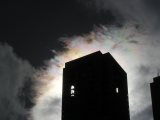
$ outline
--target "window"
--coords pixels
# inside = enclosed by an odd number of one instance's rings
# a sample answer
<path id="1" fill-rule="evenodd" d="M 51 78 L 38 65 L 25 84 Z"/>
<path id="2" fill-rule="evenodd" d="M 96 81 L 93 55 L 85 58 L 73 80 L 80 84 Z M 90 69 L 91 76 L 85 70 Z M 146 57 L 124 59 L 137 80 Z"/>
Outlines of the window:
<path id="1" fill-rule="evenodd" d="M 74 89 L 74 86 L 72 84 L 71 89 Z"/>
<path id="2" fill-rule="evenodd" d="M 116 93 L 119 93 L 119 88 L 116 88 Z"/>
<path id="3" fill-rule="evenodd" d="M 75 86 L 73 85 L 71 85 L 71 89 L 70 94 L 71 92 L 71 97 L 75 96 Z"/>

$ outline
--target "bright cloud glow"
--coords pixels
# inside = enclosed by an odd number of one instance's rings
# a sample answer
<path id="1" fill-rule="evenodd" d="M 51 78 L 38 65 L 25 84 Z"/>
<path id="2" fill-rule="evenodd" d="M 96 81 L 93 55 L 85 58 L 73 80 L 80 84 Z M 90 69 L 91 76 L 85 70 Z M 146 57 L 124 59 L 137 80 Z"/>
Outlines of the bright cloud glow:
<path id="1" fill-rule="evenodd" d="M 62 80 L 62 73 L 65 66 L 65 62 L 72 60 L 91 53 L 99 50 L 103 53 L 110 52 L 113 56 L 127 73 L 128 77 L 129 91 L 129 100 L 130 104 L 131 120 L 137 115 L 146 109 L 151 104 L 150 97 L 149 87 L 149 83 L 155 75 L 158 64 L 160 67 L 160 62 L 156 59 L 160 58 L 160 54 L 158 51 L 160 48 L 158 45 L 151 44 L 149 32 L 143 30 L 139 28 L 138 29 L 133 25 L 127 24 L 120 28 L 112 26 L 108 28 L 104 27 L 98 28 L 89 34 L 83 36 L 79 36 L 68 38 L 60 39 L 65 43 L 64 47 L 68 50 L 56 52 L 56 56 L 47 63 L 47 67 L 43 70 L 37 73 L 37 76 L 40 81 L 40 85 L 36 89 L 41 92 L 38 98 L 36 98 L 37 104 L 33 109 L 33 115 L 32 113 L 33 120 L 61 120 L 61 112 Z M 155 53 L 154 55 L 150 53 Z M 149 120 L 152 118 L 148 118 Z"/>

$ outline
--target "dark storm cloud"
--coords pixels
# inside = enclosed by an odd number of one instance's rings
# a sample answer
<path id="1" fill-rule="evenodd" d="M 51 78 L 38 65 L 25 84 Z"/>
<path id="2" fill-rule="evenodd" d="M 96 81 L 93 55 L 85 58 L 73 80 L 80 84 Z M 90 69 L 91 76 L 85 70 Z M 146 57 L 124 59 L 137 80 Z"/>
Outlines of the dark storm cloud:
<path id="1" fill-rule="evenodd" d="M 0 44 L 0 120 L 26 120 L 26 116 L 28 113 L 27 109 L 24 108 L 27 107 L 25 102 L 27 102 L 26 99 L 19 99 L 20 96 L 24 94 L 25 96 L 26 91 L 22 90 L 23 86 L 24 88 L 24 83 L 30 79 L 31 80 L 33 79 L 32 76 L 34 72 L 34 70 L 33 68 L 28 62 L 21 59 L 16 56 L 13 51 L 12 47 L 11 47 L 8 45 L 4 44 Z M 22 93 L 19 92 L 21 91 Z"/>
<path id="2" fill-rule="evenodd" d="M 87 7 L 95 9 L 99 12 L 106 10 L 110 10 L 117 19 L 117 21 L 123 20 L 126 21 L 133 21 L 142 25 L 146 27 L 156 27 L 157 23 L 158 25 L 159 13 L 155 11 L 157 10 L 158 11 L 154 6 L 155 6 L 155 0 L 151 1 L 152 0 L 77 0 L 80 2 L 84 3 Z M 158 7 L 158 4 L 157 5 Z"/>

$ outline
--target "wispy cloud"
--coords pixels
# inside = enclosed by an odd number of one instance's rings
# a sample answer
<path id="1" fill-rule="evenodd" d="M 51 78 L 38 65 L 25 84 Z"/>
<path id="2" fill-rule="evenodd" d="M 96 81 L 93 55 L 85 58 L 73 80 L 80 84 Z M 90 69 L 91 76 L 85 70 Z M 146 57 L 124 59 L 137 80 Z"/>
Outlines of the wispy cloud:
<path id="1" fill-rule="evenodd" d="M 16 56 L 13 51 L 12 47 L 6 44 L 0 44 L 0 114 L 0 119 L 3 120 L 25 120 L 28 115 L 29 111 L 25 108 L 27 107 L 25 102 L 33 101 L 31 96 L 27 96 L 28 98 L 27 100 L 25 99 L 19 99 L 19 94 L 21 94 L 25 95 L 26 93 L 29 95 L 33 94 L 31 93 L 27 93 L 27 92 L 22 90 L 24 83 L 30 79 L 32 81 L 33 78 L 32 77 L 34 73 L 34 69 L 28 62 L 21 59 Z"/>
<path id="2" fill-rule="evenodd" d="M 99 28 L 97 28 L 90 33 L 82 36 L 76 36 L 68 38 L 61 38 L 61 41 L 63 41 L 65 49 L 64 51 L 56 51 L 56 56 L 52 59 L 48 61 L 48 64 L 45 70 L 45 75 L 40 76 L 40 79 L 43 79 L 43 81 L 49 81 L 47 86 L 42 89 L 38 89 L 43 93 L 37 100 L 37 105 L 33 108 L 33 112 L 32 117 L 33 115 L 34 120 L 48 119 L 48 120 L 52 119 L 61 120 L 61 103 L 62 77 L 62 70 L 64 66 L 65 62 L 69 61 L 90 53 L 100 50 L 104 53 L 109 51 L 113 56 L 115 58 L 128 74 L 129 94 L 130 110 L 131 116 L 131 120 L 134 120 L 136 117 L 136 120 L 152 119 L 151 103 L 149 83 L 152 82 L 152 78 L 155 77 L 160 66 L 160 61 L 159 63 L 160 56 L 159 49 L 160 41 L 155 40 L 160 36 L 153 36 L 151 32 L 146 29 L 142 28 L 137 28 L 135 24 L 126 24 L 121 27 L 112 26 L 108 27 L 102 26 Z M 38 115 L 44 115 L 40 119 Z M 47 114 L 45 117 L 44 113 Z M 54 106 L 49 106 L 52 104 Z"/>
<path id="3" fill-rule="evenodd" d="M 119 23 L 123 24 L 124 21 L 131 22 L 135 22 L 139 24 L 144 26 L 145 27 L 155 28 L 157 26 L 159 19 L 159 12 L 156 11 L 160 11 L 154 8 L 155 4 L 160 6 L 160 4 L 156 4 L 154 0 L 150 1 L 151 0 L 119 0 L 121 1 L 115 0 L 76 0 L 79 1 L 81 3 L 83 3 L 87 7 L 99 12 L 103 11 L 110 10 L 114 16 L 117 20 L 117 21 L 121 21 Z"/>

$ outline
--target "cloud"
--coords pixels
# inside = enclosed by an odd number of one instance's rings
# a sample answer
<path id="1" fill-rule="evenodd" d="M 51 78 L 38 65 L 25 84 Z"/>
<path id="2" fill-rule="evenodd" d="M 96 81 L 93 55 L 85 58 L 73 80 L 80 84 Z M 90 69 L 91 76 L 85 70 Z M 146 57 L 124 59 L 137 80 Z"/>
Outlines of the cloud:
<path id="1" fill-rule="evenodd" d="M 148 108 L 146 108 L 137 115 L 133 117 L 133 120 L 153 120 L 152 116 L 151 118 L 152 114 L 152 106 L 150 105 L 148 106 L 146 107 Z"/>
<path id="2" fill-rule="evenodd" d="M 39 105 L 36 105 L 32 111 L 32 116 L 33 120 L 44 120 L 42 119 L 49 120 L 54 120 L 52 119 L 57 120 L 61 120 L 61 98 L 55 97 L 51 97 L 47 96 L 49 97 L 45 97 L 42 101 L 37 103 Z"/>
<path id="3" fill-rule="evenodd" d="M 65 62 L 69 61 L 99 50 L 103 53 L 110 52 L 113 56 L 124 69 L 127 73 L 128 76 L 129 94 L 130 110 L 131 120 L 144 120 L 144 119 L 148 120 L 152 119 L 151 102 L 150 89 L 149 84 L 156 75 L 160 67 L 160 52 L 159 54 L 160 46 L 160 42 L 155 38 L 159 38 L 159 34 L 153 35 L 151 31 L 143 28 L 144 27 L 136 27 L 136 24 L 127 23 L 120 27 L 114 26 L 110 26 L 108 27 L 102 26 L 99 28 L 97 28 L 90 33 L 82 36 L 75 36 L 67 38 L 62 38 L 60 39 L 64 44 L 65 51 L 53 51 L 57 54 L 53 59 L 49 60 L 47 64 L 45 69 L 40 72 L 38 79 L 46 82 L 44 87 L 38 89 L 43 93 L 37 99 L 37 105 L 33 109 L 32 116 L 34 120 L 41 120 L 45 119 L 48 120 L 52 119 L 61 120 L 61 103 L 62 77 L 62 72 Z"/>
<path id="4" fill-rule="evenodd" d="M 152 116 L 150 92 L 149 84 L 160 68 L 160 51 L 159 53 L 160 47 L 159 35 L 160 31 L 157 29 L 159 18 L 159 13 L 154 11 L 152 7 L 144 0 L 123 0 L 119 1 L 113 0 L 78 0 L 88 6 L 92 6 L 99 12 L 102 10 L 110 10 L 117 19 L 123 26 L 116 26 L 116 25 L 105 27 L 107 26 L 101 26 L 100 28 L 96 28 L 88 34 L 81 36 L 75 36 L 67 38 L 61 38 L 61 40 L 64 44 L 65 51 L 56 51 L 55 54 L 57 54 L 54 58 L 46 62 L 47 65 L 43 68 L 35 71 L 34 69 L 28 62 L 21 59 L 14 54 L 12 47 L 4 44 L 0 44 L 0 114 L 0 120 L 12 119 L 13 120 L 19 120 L 26 119 L 26 115 L 27 117 L 30 112 L 33 120 L 61 120 L 61 105 L 62 75 L 62 71 L 65 62 L 69 61 L 93 52 L 100 50 L 104 53 L 109 51 L 113 56 L 120 64 L 128 74 L 129 94 L 131 120 L 151 120 Z M 35 100 L 36 104 L 31 111 L 29 110 L 31 102 L 33 98 Z M 29 92 L 27 91 L 33 88 L 26 87 L 31 85 L 32 81 L 35 85 L 34 89 Z M 33 76 L 35 76 L 37 80 L 34 80 Z M 38 96 L 33 96 L 38 93 Z M 36 90 L 37 93 L 32 92 Z M 28 83 L 25 81 L 31 81 Z M 28 88 L 27 90 L 24 88 Z"/>
<path id="5" fill-rule="evenodd" d="M 83 3 L 88 8 L 90 8 L 99 12 L 103 11 L 110 10 L 116 19 L 117 19 L 118 23 L 124 23 L 124 21 L 130 22 L 134 22 L 144 26 L 145 27 L 153 29 L 154 28 L 157 26 L 159 19 L 159 12 L 156 12 L 160 10 L 156 9 L 155 10 L 155 5 L 158 5 L 158 4 L 154 3 L 157 1 L 153 0 L 152 1 L 150 0 L 76 0 L 79 1 L 81 3 Z M 160 3 L 159 5 L 160 6 Z"/>
<path id="6" fill-rule="evenodd" d="M 27 105 L 26 107 L 26 102 L 30 102 L 32 100 L 31 94 L 33 93 L 26 93 L 28 92 L 21 89 L 25 86 L 24 82 L 25 83 L 30 80 L 31 82 L 33 79 L 34 69 L 28 62 L 23 60 L 16 56 L 14 52 L 13 51 L 12 47 L 6 44 L 0 44 L 0 120 L 25 120 L 29 113 L 28 112 L 29 107 Z M 23 96 L 21 95 L 24 95 L 24 97 L 28 97 L 27 99 L 23 99 Z M 26 94 L 31 95 L 31 96 L 25 96 Z"/>
<path id="7" fill-rule="evenodd" d="M 152 115 L 151 100 L 150 89 L 149 84 L 156 75 L 158 70 L 160 69 L 160 51 L 159 53 L 160 48 L 159 33 L 160 33 L 159 26 L 159 13 L 156 8 L 154 9 L 155 4 L 155 0 L 149 1 L 151 0 L 119 0 L 121 1 L 113 0 L 76 0 L 84 4 L 88 7 L 95 9 L 99 12 L 107 10 L 110 10 L 117 20 L 122 26 L 110 25 L 112 26 L 101 26 L 100 28 L 96 28 L 88 34 L 80 36 L 75 36 L 67 38 L 62 38 L 60 39 L 64 44 L 65 51 L 59 51 L 53 50 L 57 55 L 53 59 L 49 60 L 45 69 L 40 72 L 40 76 L 37 78 L 43 81 L 37 91 L 41 92 L 40 96 L 37 99 L 37 105 L 33 109 L 32 116 L 34 120 L 48 120 L 52 119 L 61 120 L 61 95 L 62 71 L 65 62 L 69 61 L 93 52 L 99 50 L 103 52 L 110 52 L 113 56 L 120 64 L 128 74 L 129 94 L 130 110 L 131 120 L 153 120 Z"/>

